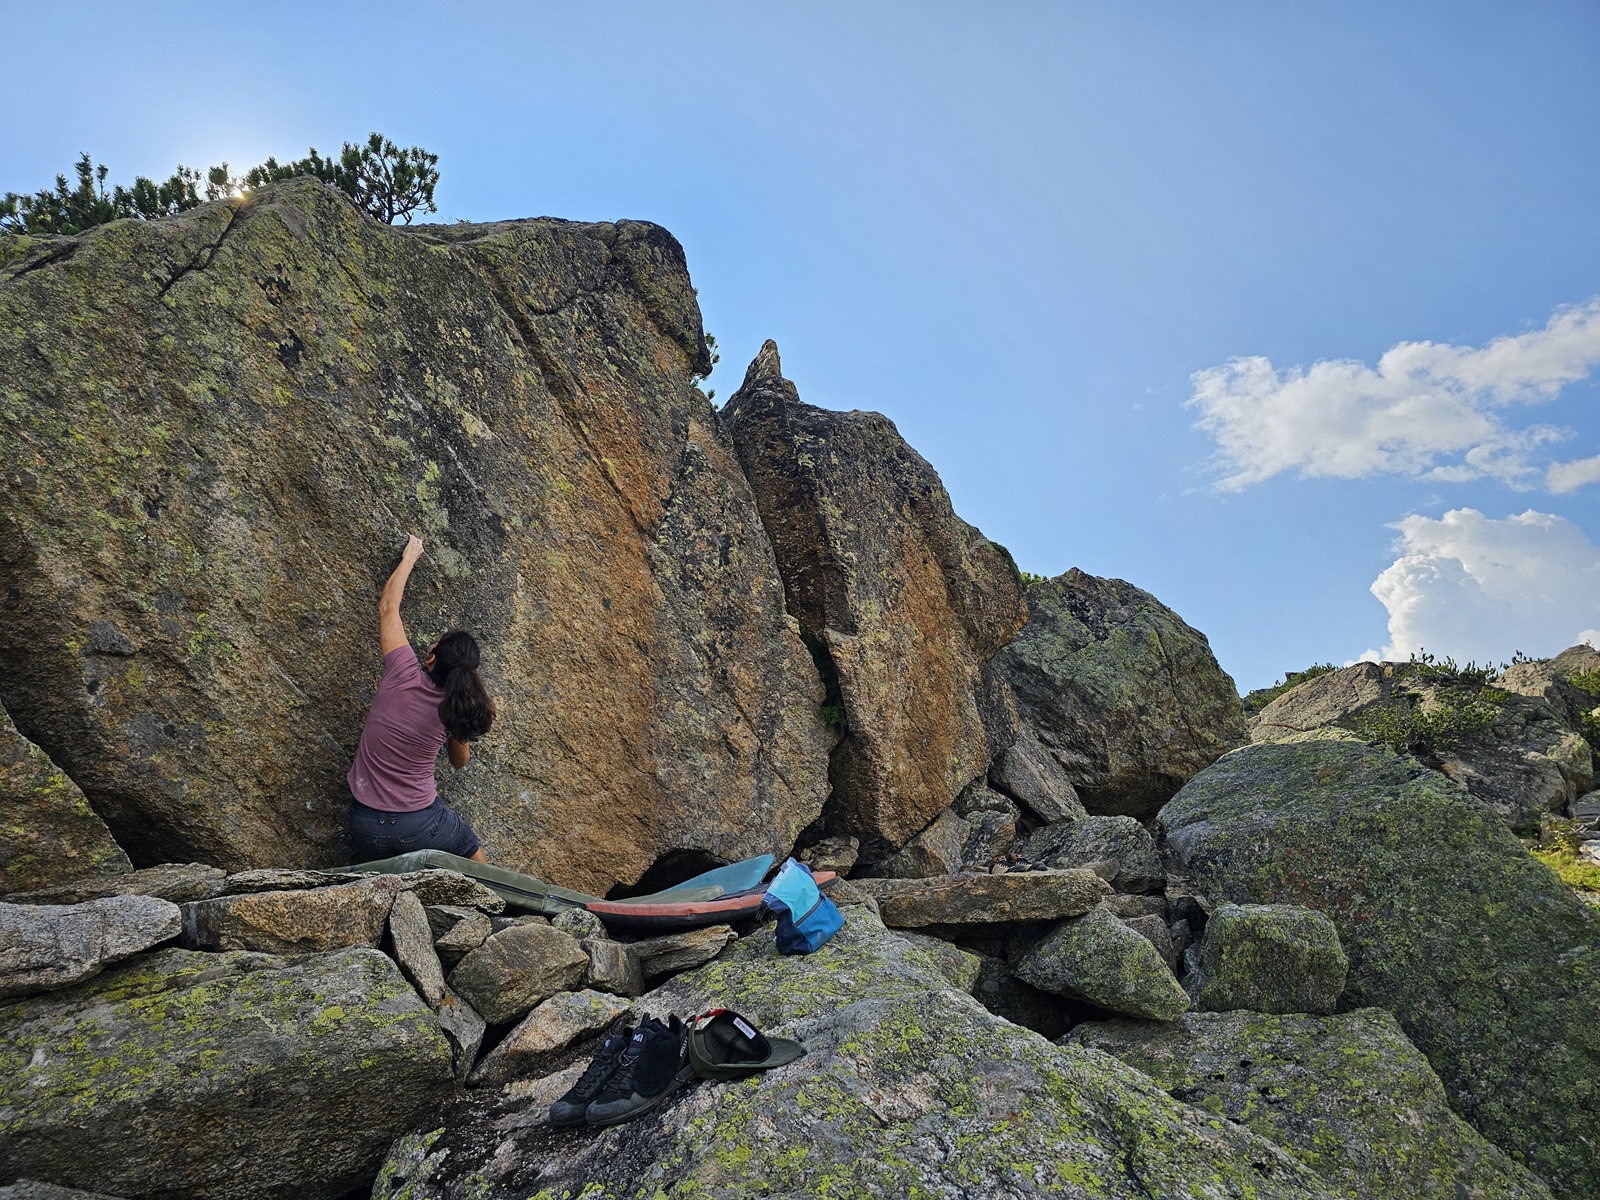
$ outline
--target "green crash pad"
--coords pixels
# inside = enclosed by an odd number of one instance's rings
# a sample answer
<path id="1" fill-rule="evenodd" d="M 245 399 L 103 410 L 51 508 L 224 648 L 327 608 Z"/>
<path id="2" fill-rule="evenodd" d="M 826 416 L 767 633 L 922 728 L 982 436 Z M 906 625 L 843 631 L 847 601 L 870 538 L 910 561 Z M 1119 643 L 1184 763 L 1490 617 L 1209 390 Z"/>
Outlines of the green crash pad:
<path id="1" fill-rule="evenodd" d="M 452 870 L 480 882 L 505 900 L 508 908 L 546 916 L 603 902 L 603 898 L 545 883 L 534 877 L 437 850 L 425 849 L 389 858 L 327 869 L 347 873 L 371 872 L 401 874 L 430 869 Z M 711 901 L 758 887 L 773 864 L 773 856 L 768 854 L 710 870 L 669 889 L 610 904 L 692 904 Z"/>

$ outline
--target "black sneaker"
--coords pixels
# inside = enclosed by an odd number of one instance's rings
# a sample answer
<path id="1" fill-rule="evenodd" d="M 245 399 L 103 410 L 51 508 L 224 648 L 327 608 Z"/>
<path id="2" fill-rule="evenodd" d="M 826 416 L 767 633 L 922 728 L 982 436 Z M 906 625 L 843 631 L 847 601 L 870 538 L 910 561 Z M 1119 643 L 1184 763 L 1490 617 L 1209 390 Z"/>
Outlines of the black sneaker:
<path id="1" fill-rule="evenodd" d="M 584 1124 L 586 1107 L 602 1090 L 616 1071 L 620 1059 L 634 1037 L 634 1028 L 619 1018 L 609 1030 L 598 1051 L 574 1086 L 551 1106 L 548 1120 L 552 1126 L 566 1126 Z"/>
<path id="2" fill-rule="evenodd" d="M 610 1125 L 628 1121 L 657 1106 L 694 1074 L 688 1060 L 688 1030 L 675 1014 L 666 1025 L 654 1018 L 646 1018 L 635 1032 L 628 1047 L 622 1054 L 615 1073 L 587 1108 L 585 1120 L 591 1125 Z"/>

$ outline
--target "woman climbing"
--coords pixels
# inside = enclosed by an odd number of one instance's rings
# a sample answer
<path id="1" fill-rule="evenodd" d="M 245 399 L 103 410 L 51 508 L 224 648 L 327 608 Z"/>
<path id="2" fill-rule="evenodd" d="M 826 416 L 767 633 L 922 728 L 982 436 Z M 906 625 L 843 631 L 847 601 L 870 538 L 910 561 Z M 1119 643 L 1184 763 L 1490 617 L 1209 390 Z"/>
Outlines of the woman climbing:
<path id="1" fill-rule="evenodd" d="M 487 861 L 469 824 L 439 799 L 435 779 L 436 755 L 445 747 L 453 768 L 464 769 L 470 757 L 470 744 L 491 728 L 494 707 L 477 669 L 481 653 L 474 637 L 460 630 L 439 637 L 420 662 L 409 643 L 399 612 L 405 586 L 424 544 L 412 535 L 380 596 L 379 611 L 383 671 L 347 781 L 353 798 L 348 831 L 363 862 L 423 849 L 437 849 L 481 862 Z"/>

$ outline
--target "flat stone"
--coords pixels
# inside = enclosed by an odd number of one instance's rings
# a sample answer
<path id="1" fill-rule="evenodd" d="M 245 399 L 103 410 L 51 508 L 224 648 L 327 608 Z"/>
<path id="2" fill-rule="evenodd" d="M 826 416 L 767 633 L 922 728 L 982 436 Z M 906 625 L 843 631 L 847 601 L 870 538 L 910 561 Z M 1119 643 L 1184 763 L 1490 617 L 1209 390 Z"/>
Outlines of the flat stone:
<path id="1" fill-rule="evenodd" d="M 700 965 L 716 957 L 737 937 L 730 925 L 715 925 L 632 943 L 628 947 L 638 958 L 644 979 L 648 984 L 668 976 Z"/>
<path id="2" fill-rule="evenodd" d="M 464 1085 L 475 1065 L 486 1033 L 487 1026 L 481 1015 L 457 994 L 446 987 L 443 999 L 436 1011 L 439 1026 L 451 1046 L 454 1078 L 457 1085 Z"/>
<path id="3" fill-rule="evenodd" d="M 1047 823 L 1079 821 L 1088 815 L 1075 788 L 1060 765 L 1046 748 L 1029 732 L 1024 730 L 1009 749 L 999 756 L 989 772 L 990 782 L 1001 791 L 1012 797 Z"/>
<path id="4" fill-rule="evenodd" d="M 1218 905 L 1208 921 L 1200 947 L 1198 978 L 1190 979 L 1197 1009 L 1204 1011 L 1248 1010 L 1265 1013 L 1333 1013 L 1344 988 L 1349 963 L 1333 923 L 1319 911 L 1283 904 Z"/>
<path id="5" fill-rule="evenodd" d="M 561 992 L 541 1002 L 478 1064 L 468 1083 L 474 1087 L 496 1086 L 537 1074 L 553 1055 L 586 1036 L 604 1029 L 630 1008 L 627 1001 L 615 996 L 591 990 Z"/>
<path id="6" fill-rule="evenodd" d="M 195 863 L 169 863 L 125 873 L 93 876 L 8 897 L 13 903 L 71 905 L 119 895 L 147 895 L 179 904 L 216 895 L 226 873 L 219 868 Z"/>
<path id="7" fill-rule="evenodd" d="M 601 938 L 585 938 L 579 943 L 589 960 L 581 982 L 583 987 L 631 997 L 643 994 L 644 982 L 639 957 L 632 946 Z"/>
<path id="8" fill-rule="evenodd" d="M 272 891 L 312 889 L 362 881 L 368 875 L 300 869 L 257 869 L 231 874 L 223 879 L 216 890 L 215 895 L 230 895 Z"/>
<path id="9" fill-rule="evenodd" d="M 1168 1022 L 1189 1009 L 1189 997 L 1150 942 L 1116 918 L 1107 908 L 1097 907 L 1086 914 L 1065 920 L 1018 954 L 1010 966 L 1019 979 L 1052 994 L 1084 1001 L 1123 1015 Z"/>
<path id="10" fill-rule="evenodd" d="M 378 946 L 394 899 L 404 886 L 396 876 L 373 876 L 359 882 L 309 890 L 246 893 L 193 902 L 183 905 L 183 944 L 189 949 L 251 950 L 272 953 L 312 953 L 358 946 Z"/>
<path id="11" fill-rule="evenodd" d="M 391 1141 L 423 1113 L 435 1111 L 451 1092 L 450 1054 L 434 1017 L 387 956 L 371 948 L 281 958 L 244 952 L 202 953 L 168 949 L 121 964 L 68 990 L 25 999 L 0 1009 L 0 1150 L 7 1177 L 47 1178 L 118 1196 L 241 1199 L 276 1197 L 333 1200 L 367 1184 Z"/>
<path id="12" fill-rule="evenodd" d="M 177 936 L 181 929 L 180 910 L 170 902 L 147 896 L 118 896 L 69 906 L 0 904 L 0 1000 L 61 988 L 100 973 L 107 965 L 125 959 Z"/>
<path id="13" fill-rule="evenodd" d="M 1048 870 L 1001 874 L 963 874 L 921 879 L 865 879 L 851 881 L 877 900 L 885 924 L 896 927 L 919 927 L 938 924 L 976 924 L 1059 919 L 1087 912 L 1111 891 L 1108 886 L 1091 872 L 1082 870 Z"/>
<path id="14" fill-rule="evenodd" d="M 575 989 L 590 961 L 574 937 L 543 924 L 514 925 L 491 936 L 462 959 L 448 977 L 449 986 L 475 1008 L 490 1025 L 512 1022 L 556 992 Z"/>
<path id="15" fill-rule="evenodd" d="M 438 1010 L 445 996 L 445 982 L 442 968 L 434 946 L 428 915 L 421 901 L 410 891 L 402 891 L 396 896 L 389 912 L 388 929 L 396 960 L 407 979 L 411 981 L 430 1008 Z"/>

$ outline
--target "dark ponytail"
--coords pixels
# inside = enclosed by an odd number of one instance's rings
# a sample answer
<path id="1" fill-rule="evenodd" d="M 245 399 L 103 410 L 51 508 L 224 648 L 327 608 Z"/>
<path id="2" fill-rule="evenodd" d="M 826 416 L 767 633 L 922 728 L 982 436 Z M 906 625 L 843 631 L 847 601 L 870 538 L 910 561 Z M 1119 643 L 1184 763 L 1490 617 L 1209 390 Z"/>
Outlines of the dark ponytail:
<path id="1" fill-rule="evenodd" d="M 450 737 L 456 741 L 467 742 L 476 740 L 489 730 L 494 718 L 493 704 L 477 669 L 480 659 L 479 645 L 471 635 L 463 631 L 453 631 L 443 636 L 433 649 L 433 665 L 428 673 L 435 684 L 443 689 L 445 694 L 438 708 L 438 714 Z"/>

